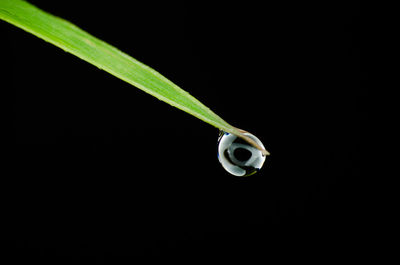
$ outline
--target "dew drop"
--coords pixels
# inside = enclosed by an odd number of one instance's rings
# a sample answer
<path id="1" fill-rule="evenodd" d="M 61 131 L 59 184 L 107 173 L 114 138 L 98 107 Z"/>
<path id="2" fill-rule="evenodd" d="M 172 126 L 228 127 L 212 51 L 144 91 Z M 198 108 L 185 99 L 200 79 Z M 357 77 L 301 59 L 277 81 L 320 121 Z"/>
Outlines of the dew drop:
<path id="1" fill-rule="evenodd" d="M 244 177 L 252 175 L 260 170 L 263 165 L 266 158 L 260 150 L 245 141 L 237 136 L 236 135 L 221 131 L 218 141 L 218 158 L 224 169 L 233 175 L 240 177 Z M 259 145 L 264 148 L 262 142 L 255 136 L 247 132 L 243 135 L 245 135 L 255 141 Z"/>

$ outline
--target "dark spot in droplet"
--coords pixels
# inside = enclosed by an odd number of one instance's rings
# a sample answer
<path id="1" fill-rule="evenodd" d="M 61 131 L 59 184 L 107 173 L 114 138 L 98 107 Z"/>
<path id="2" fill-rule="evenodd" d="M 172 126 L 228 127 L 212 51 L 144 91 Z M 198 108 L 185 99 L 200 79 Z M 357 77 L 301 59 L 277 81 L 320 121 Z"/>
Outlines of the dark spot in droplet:
<path id="1" fill-rule="evenodd" d="M 244 161 L 248 161 L 251 157 L 252 153 L 248 150 L 244 148 L 236 148 L 234 152 L 234 157 L 238 160 L 244 162 Z"/>

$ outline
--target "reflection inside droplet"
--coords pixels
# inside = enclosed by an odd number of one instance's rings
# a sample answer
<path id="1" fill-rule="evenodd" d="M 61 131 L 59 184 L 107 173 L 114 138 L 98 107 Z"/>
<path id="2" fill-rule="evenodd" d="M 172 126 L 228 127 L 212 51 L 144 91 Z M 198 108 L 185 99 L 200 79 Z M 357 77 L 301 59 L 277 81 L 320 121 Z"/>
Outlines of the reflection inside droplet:
<path id="1" fill-rule="evenodd" d="M 236 176 L 242 177 L 249 176 L 259 171 L 263 165 L 266 157 L 262 153 L 260 150 L 235 135 L 221 131 L 220 136 L 218 140 L 218 158 L 225 170 L 232 174 Z M 264 148 L 262 142 L 255 136 L 247 132 L 243 135 L 245 135 L 255 141 L 259 145 Z"/>

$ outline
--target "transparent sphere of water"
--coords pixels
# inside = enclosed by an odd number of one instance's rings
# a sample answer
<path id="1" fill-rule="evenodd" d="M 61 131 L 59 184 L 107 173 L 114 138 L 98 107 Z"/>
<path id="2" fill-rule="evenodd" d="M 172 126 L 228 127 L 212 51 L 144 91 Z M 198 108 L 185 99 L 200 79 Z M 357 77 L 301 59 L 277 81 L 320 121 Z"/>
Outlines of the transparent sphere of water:
<path id="1" fill-rule="evenodd" d="M 233 175 L 240 177 L 244 177 L 252 175 L 260 170 L 263 165 L 266 158 L 261 151 L 235 135 L 225 132 L 221 132 L 218 141 L 218 158 L 224 169 Z M 247 132 L 246 131 L 245 135 L 255 141 L 259 145 L 264 148 L 262 142 L 255 136 Z"/>

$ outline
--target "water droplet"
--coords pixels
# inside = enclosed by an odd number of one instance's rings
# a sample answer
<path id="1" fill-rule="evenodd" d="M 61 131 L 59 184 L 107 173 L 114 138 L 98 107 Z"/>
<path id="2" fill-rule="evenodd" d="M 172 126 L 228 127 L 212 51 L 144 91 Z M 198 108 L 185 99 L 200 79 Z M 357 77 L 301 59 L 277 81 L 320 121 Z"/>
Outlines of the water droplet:
<path id="1" fill-rule="evenodd" d="M 226 132 L 221 131 L 220 136 L 218 140 L 218 158 L 224 169 L 233 175 L 241 177 L 249 176 L 259 171 L 263 165 L 266 158 L 260 150 L 245 141 L 237 136 Z M 254 140 L 254 141 L 263 148 L 264 148 L 263 144 L 257 137 L 247 132 L 243 134 Z"/>

